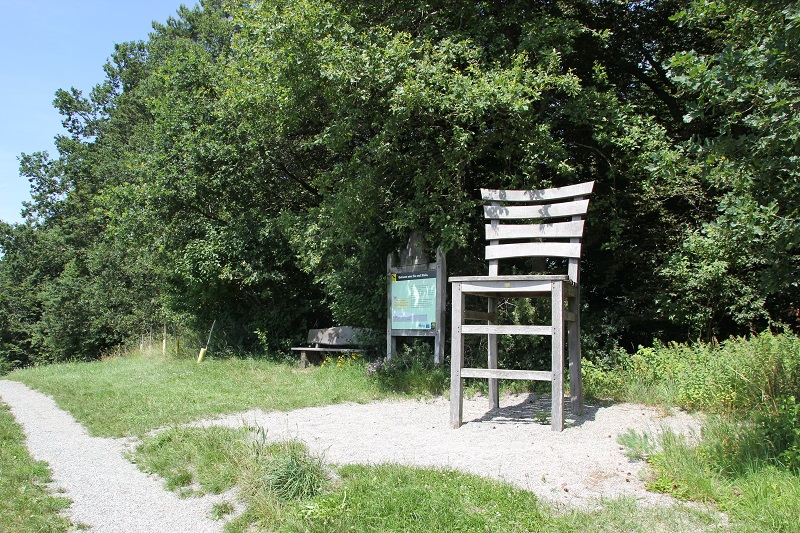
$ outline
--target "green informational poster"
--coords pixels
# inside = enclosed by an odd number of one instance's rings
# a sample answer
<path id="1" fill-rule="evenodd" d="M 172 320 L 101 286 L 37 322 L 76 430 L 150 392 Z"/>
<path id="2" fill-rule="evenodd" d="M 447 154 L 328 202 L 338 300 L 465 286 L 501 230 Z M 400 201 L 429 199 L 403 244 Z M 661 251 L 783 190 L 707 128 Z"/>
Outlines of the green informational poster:
<path id="1" fill-rule="evenodd" d="M 436 328 L 436 270 L 429 270 L 420 272 L 411 272 L 391 274 L 391 329 L 406 330 L 428 330 Z"/>

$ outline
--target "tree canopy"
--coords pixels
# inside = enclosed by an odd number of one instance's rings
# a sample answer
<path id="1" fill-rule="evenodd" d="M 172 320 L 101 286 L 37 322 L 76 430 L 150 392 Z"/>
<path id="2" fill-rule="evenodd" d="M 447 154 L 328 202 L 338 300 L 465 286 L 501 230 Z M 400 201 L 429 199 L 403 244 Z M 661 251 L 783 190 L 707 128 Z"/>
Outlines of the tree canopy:
<path id="1" fill-rule="evenodd" d="M 55 157 L 43 152 L 21 155 L 20 173 L 31 182 L 32 201 L 24 207 L 24 223 L 0 226 L 0 366 L 97 357 L 154 324 L 199 331 L 217 318 L 229 347 L 278 352 L 302 338 L 309 327 L 348 324 L 381 328 L 385 322 L 385 258 L 416 231 L 447 252 L 451 273 L 483 272 L 478 188 L 537 188 L 596 180 L 584 248 L 584 330 L 589 347 L 717 337 L 774 327 L 800 328 L 798 274 L 800 184 L 800 8 L 793 2 L 651 0 L 632 2 L 609 0 L 343 2 L 332 0 L 203 1 L 154 26 L 148 41 L 117 44 L 105 66 L 105 79 L 86 95 L 75 89 L 57 91 L 54 104 L 64 117 Z"/>

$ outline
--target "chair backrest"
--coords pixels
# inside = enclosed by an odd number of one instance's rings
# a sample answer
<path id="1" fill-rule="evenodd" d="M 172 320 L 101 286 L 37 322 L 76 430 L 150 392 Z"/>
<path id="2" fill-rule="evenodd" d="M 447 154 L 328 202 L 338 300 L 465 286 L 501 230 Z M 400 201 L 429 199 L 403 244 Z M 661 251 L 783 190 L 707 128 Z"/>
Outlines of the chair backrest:
<path id="1" fill-rule="evenodd" d="M 579 263 L 585 216 L 587 212 L 590 195 L 594 185 L 594 181 L 562 187 L 538 190 L 503 190 L 481 189 L 482 198 L 490 203 L 484 206 L 484 216 L 488 222 L 485 227 L 487 241 L 486 258 L 489 262 L 489 275 L 499 275 L 499 260 L 508 258 L 535 257 L 568 258 L 568 278 L 577 284 L 579 273 Z"/>

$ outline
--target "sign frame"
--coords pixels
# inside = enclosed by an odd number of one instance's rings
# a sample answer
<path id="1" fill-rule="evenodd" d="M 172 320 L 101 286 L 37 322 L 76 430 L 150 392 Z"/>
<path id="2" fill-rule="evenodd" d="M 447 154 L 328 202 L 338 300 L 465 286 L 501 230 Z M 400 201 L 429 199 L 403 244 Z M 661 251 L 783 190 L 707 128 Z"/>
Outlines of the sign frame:
<path id="1" fill-rule="evenodd" d="M 445 330 L 447 290 L 446 267 L 446 258 L 440 247 L 436 249 L 436 262 L 432 263 L 425 261 L 412 264 L 396 265 L 394 254 L 389 254 L 387 261 L 387 360 L 397 351 L 397 337 L 434 337 L 434 363 L 438 365 L 443 363 L 445 351 Z M 403 289 L 413 289 L 415 282 L 427 290 L 430 297 L 432 291 L 435 302 L 431 305 L 429 301 L 421 305 L 428 315 L 433 310 L 433 320 L 429 320 L 429 328 L 421 327 L 398 328 L 398 321 L 393 321 L 393 312 L 396 308 L 396 302 L 393 298 L 393 285 L 397 283 L 408 283 L 408 287 L 402 287 L 400 291 L 394 290 L 395 294 L 401 294 Z M 409 309 L 414 307 L 415 303 L 409 303 Z M 408 324 L 414 324 L 412 317 Z"/>

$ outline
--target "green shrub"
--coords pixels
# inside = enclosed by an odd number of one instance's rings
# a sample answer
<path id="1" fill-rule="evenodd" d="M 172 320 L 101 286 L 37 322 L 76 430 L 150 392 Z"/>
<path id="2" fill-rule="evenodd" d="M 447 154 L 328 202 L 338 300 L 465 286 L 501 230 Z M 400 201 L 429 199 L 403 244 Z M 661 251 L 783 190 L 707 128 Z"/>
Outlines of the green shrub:
<path id="1" fill-rule="evenodd" d="M 800 406 L 796 400 L 800 395 L 800 338 L 792 334 L 765 333 L 747 338 L 732 338 L 722 343 L 673 344 L 639 348 L 635 353 L 617 352 L 612 356 L 613 365 L 585 362 L 583 372 L 587 395 L 670 405 L 721 415 L 709 419 L 705 424 L 702 443 L 697 450 L 709 468 L 726 476 L 739 476 L 758 470 L 766 463 L 791 471 L 800 472 Z"/>
<path id="2" fill-rule="evenodd" d="M 651 347 L 641 347 L 632 355 L 621 350 L 614 354 L 609 363 L 603 365 L 590 362 L 584 363 L 584 378 L 587 382 L 587 390 L 598 396 L 641 401 L 649 395 L 651 401 L 672 404 L 685 408 L 718 413 L 736 413 L 745 417 L 750 411 L 763 409 L 772 414 L 783 399 L 791 397 L 800 398 L 800 339 L 796 335 L 764 333 L 747 338 L 732 338 L 722 343 L 671 344 L 664 345 L 657 342 Z"/>
<path id="3" fill-rule="evenodd" d="M 590 360 L 582 360 L 582 370 L 583 390 L 585 395 L 590 398 L 607 399 L 622 399 L 625 387 L 624 374 L 616 369 L 611 367 L 607 364 L 601 363 L 596 363 Z"/>
<path id="4" fill-rule="evenodd" d="M 390 360 L 384 360 L 373 363 L 367 369 L 368 374 L 377 381 L 381 389 L 410 394 L 419 393 L 438 395 L 449 388 L 449 367 L 445 365 L 435 365 L 433 359 L 433 350 L 430 344 L 415 338 L 413 341 L 402 346 Z"/>

